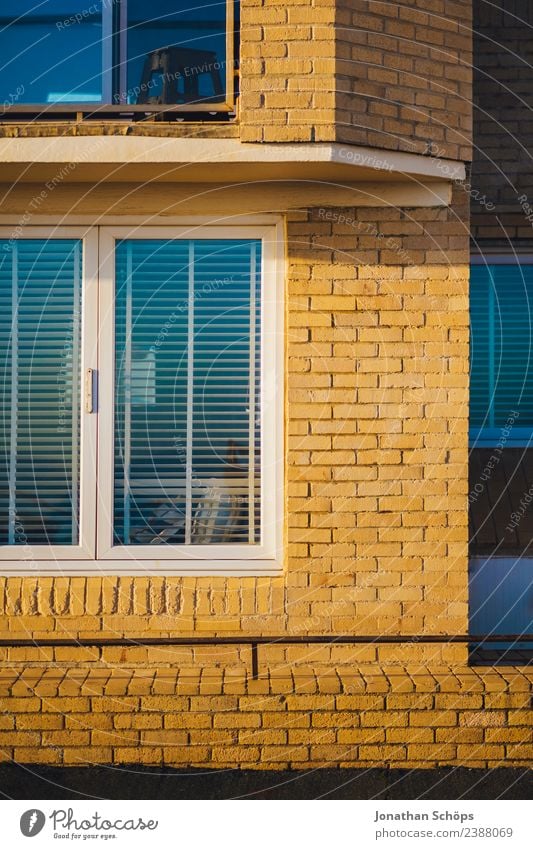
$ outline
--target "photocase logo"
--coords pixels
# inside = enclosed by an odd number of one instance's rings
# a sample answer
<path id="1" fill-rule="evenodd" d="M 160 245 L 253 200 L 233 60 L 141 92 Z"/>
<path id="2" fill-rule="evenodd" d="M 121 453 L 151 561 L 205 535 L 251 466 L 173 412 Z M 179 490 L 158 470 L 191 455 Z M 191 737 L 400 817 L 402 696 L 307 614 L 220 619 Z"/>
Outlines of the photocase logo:
<path id="1" fill-rule="evenodd" d="M 44 826 L 46 821 L 45 813 L 37 809 L 30 809 L 23 813 L 20 819 L 20 829 L 23 835 L 27 837 L 33 837 L 40 833 Z"/>

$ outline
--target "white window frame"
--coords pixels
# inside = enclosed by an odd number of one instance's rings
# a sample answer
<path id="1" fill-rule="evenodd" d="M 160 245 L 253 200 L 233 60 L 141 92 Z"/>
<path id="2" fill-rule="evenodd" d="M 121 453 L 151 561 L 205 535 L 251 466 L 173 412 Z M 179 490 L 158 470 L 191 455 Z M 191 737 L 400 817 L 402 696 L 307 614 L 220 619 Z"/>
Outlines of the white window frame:
<path id="1" fill-rule="evenodd" d="M 283 534 L 283 512 L 284 304 L 283 290 L 284 280 L 283 228 L 280 221 L 267 225 L 249 220 L 235 226 L 187 223 L 159 226 L 145 226 L 127 219 L 128 225 L 97 223 L 86 227 L 54 226 L 25 227 L 17 239 L 80 238 L 84 239 L 82 296 L 82 391 L 87 369 L 96 369 L 98 376 L 98 406 L 96 412 L 88 413 L 81 397 L 80 510 L 80 546 L 29 546 L 22 552 L 20 546 L 0 546 L 0 574 L 45 574 L 262 575 L 279 573 L 282 568 Z M 261 540 L 259 544 L 157 546 L 116 546 L 112 545 L 114 444 L 114 313 L 115 239 L 230 239 L 241 238 L 260 239 L 262 243 L 261 318 L 261 392 L 260 409 L 262 438 L 261 453 Z M 0 239 L 13 239 L 14 228 L 0 227 Z"/>
<path id="2" fill-rule="evenodd" d="M 95 464 L 97 440 L 97 424 L 95 418 L 87 413 L 80 397 L 80 472 L 79 495 L 79 544 L 71 546 L 59 545 L 10 545 L 0 546 L 0 573 L 13 568 L 17 571 L 34 562 L 48 562 L 61 559 L 71 559 L 76 562 L 86 560 L 94 550 L 95 524 Z M 24 239 L 83 239 L 81 341 L 80 374 L 85 375 L 88 368 L 95 368 L 97 357 L 96 345 L 97 333 L 98 285 L 98 236 L 94 229 L 69 227 L 57 227 L 52 230 L 48 227 L 27 227 L 19 238 L 13 239 L 14 228 L 0 227 L 0 239 L 12 241 L 12 250 L 16 250 L 16 244 Z"/>

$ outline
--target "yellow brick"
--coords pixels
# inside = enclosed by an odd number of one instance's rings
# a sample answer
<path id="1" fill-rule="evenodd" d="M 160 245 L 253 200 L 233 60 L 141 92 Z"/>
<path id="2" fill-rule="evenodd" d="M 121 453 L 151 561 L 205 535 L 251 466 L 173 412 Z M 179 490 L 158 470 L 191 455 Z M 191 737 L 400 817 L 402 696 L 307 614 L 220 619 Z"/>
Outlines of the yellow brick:
<path id="1" fill-rule="evenodd" d="M 94 746 L 88 747 L 74 747 L 65 749 L 63 756 L 65 764 L 80 765 L 89 765 L 97 763 L 112 764 L 112 749 Z"/>
<path id="2" fill-rule="evenodd" d="M 352 745 L 355 744 L 376 744 L 385 742 L 386 735 L 384 728 L 361 728 L 359 729 L 340 729 L 337 733 L 337 743 L 342 744 Z"/>
<path id="3" fill-rule="evenodd" d="M 383 745 L 361 745 L 358 754 L 359 758 L 364 761 L 369 760 L 376 760 L 385 763 L 391 761 L 402 760 L 405 756 L 406 750 L 403 745 L 396 745 L 387 744 Z"/>
<path id="4" fill-rule="evenodd" d="M 258 728 L 261 724 L 261 718 L 259 714 L 248 713 L 244 714 L 223 714 L 215 715 L 214 720 L 214 728 Z"/>
<path id="5" fill-rule="evenodd" d="M 435 743 L 436 744 L 409 744 L 407 748 L 409 759 L 418 760 L 428 763 L 449 761 L 455 758 L 461 746 L 456 747 L 455 745 Z M 475 750 L 470 746 L 462 748 L 468 749 L 469 754 L 472 755 Z M 476 757 L 480 757 L 479 752 Z"/>
<path id="6" fill-rule="evenodd" d="M 74 731 L 69 729 L 60 731 L 44 731 L 42 734 L 42 745 L 46 747 L 49 746 L 56 746 L 60 747 L 69 746 L 88 746 L 91 741 L 89 731 Z"/>
<path id="7" fill-rule="evenodd" d="M 17 746 L 25 747 L 30 746 L 34 746 L 39 747 L 40 743 L 40 735 L 38 732 L 6 731 L 0 731 L 0 747 Z"/>
<path id="8" fill-rule="evenodd" d="M 242 745 L 238 746 L 233 746 L 223 747 L 213 746 L 211 753 L 211 757 L 214 762 L 221 762 L 236 761 L 239 763 L 247 763 L 259 761 L 260 756 L 260 748 L 253 746 L 249 746 Z"/>
<path id="9" fill-rule="evenodd" d="M 151 765 L 155 764 L 160 765 L 163 761 L 163 754 L 161 749 L 153 747 L 143 747 L 137 746 L 135 747 L 122 747 L 114 750 L 113 755 L 114 763 Z"/>
<path id="10" fill-rule="evenodd" d="M 58 764 L 62 764 L 62 751 L 53 749 L 38 747 L 15 747 L 13 754 L 8 760 L 13 760 L 18 763 L 27 763 Z"/>

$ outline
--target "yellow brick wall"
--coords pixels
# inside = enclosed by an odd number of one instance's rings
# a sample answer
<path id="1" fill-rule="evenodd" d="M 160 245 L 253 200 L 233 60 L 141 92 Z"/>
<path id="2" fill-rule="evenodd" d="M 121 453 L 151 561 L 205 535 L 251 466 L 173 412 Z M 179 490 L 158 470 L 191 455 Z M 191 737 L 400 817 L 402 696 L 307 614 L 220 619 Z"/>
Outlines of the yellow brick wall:
<path id="1" fill-rule="evenodd" d="M 299 142 L 335 140 L 336 0 L 324 0 L 318 4 L 310 0 L 244 0 L 241 5 L 241 87 L 240 106 L 241 140 L 245 142 Z"/>
<path id="2" fill-rule="evenodd" d="M 467 238 L 464 197 L 459 191 L 452 209 L 316 209 L 290 214 L 288 224 L 286 300 L 287 306 L 285 568 L 280 577 L 244 578 L 204 577 L 37 577 L 0 579 L 0 634 L 15 636 L 91 635 L 240 634 L 421 634 L 465 633 L 467 626 L 467 388 L 468 354 Z M 403 649 L 381 649 L 381 656 L 428 658 L 427 649 L 413 644 Z M 445 647 L 443 657 L 464 657 L 464 647 Z"/>
<path id="3" fill-rule="evenodd" d="M 454 210 L 315 210 L 289 229 L 288 506 L 289 562 L 286 596 L 289 625 L 302 619 L 307 630 L 409 633 L 465 632 L 467 621 L 466 590 L 467 392 L 468 353 L 467 230 L 460 216 L 466 210 L 459 192 Z"/>
<path id="4" fill-rule="evenodd" d="M 456 159 L 471 158 L 471 92 L 472 60 L 470 4 L 446 0 L 406 0 L 396 3 L 367 0 L 287 0 L 243 0 L 241 16 L 241 140 L 247 142 L 290 142 L 335 141 Z"/>
<path id="5" fill-rule="evenodd" d="M 288 543 L 284 573 L 276 578 L 171 577 L 5 578 L 0 581 L 0 638 L 187 635 L 430 634 L 464 633 L 467 628 L 467 518 L 468 246 L 466 194 L 458 188 L 450 209 L 316 208 L 287 215 L 286 507 L 285 520 Z M 469 671 L 465 645 L 431 645 L 417 639 L 398 646 L 264 646 L 259 649 L 259 679 L 251 680 L 250 646 L 61 648 L 1 648 L 0 752 L 3 759 L 71 765 L 104 762 L 273 768 L 336 765 L 418 766 L 522 764 L 531 762 L 530 680 L 517 669 Z"/>

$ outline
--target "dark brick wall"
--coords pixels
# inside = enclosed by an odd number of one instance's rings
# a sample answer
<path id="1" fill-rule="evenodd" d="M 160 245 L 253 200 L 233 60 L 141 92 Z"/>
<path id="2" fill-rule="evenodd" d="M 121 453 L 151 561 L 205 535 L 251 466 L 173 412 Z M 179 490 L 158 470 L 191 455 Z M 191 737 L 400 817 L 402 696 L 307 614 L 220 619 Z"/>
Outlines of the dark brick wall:
<path id="1" fill-rule="evenodd" d="M 339 0 L 337 12 L 337 136 L 339 141 L 455 159 L 471 160 L 471 0 L 402 0 L 398 2 L 376 2 L 372 0 Z"/>
<path id="2" fill-rule="evenodd" d="M 503 246 L 511 241 L 517 246 L 532 247 L 533 240 L 533 2 L 526 0 L 474 0 L 474 156 L 472 170 L 472 236 L 475 241 L 491 240 Z"/>

